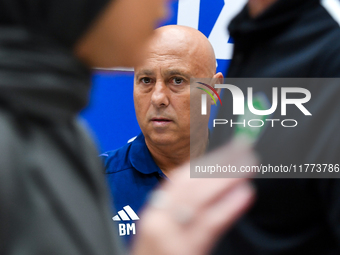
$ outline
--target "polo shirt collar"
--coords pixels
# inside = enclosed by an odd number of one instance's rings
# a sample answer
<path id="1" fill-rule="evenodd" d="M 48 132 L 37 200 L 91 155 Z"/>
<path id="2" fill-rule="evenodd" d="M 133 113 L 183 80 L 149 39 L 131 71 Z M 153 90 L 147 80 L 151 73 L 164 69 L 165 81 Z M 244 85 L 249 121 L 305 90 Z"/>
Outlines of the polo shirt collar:
<path id="1" fill-rule="evenodd" d="M 133 167 L 138 171 L 144 174 L 149 174 L 156 173 L 163 174 L 161 170 L 156 164 L 149 151 L 145 142 L 145 138 L 143 134 L 144 133 L 140 133 L 132 143 L 131 146 L 129 155 L 129 159 Z"/>

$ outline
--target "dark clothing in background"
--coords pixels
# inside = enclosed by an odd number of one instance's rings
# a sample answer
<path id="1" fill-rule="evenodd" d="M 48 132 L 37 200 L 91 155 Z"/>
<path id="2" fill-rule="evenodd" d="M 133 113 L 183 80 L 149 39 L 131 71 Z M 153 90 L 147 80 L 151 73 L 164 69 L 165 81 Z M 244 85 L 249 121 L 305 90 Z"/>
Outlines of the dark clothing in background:
<path id="1" fill-rule="evenodd" d="M 244 255 L 253 255 L 285 254 L 293 255 L 316 254 L 328 255 L 340 254 L 340 179 L 254 179 L 257 195 L 256 202 L 250 211 L 224 236 L 215 250 L 213 254 Z M 317 0 L 279 0 L 260 16 L 254 19 L 249 18 L 247 6 L 234 18 L 229 27 L 230 33 L 235 42 L 234 54 L 227 77 L 340 77 L 340 27 Z M 294 129 L 274 128 L 266 128 L 255 147 L 261 158 L 261 163 L 265 165 L 288 165 L 293 162 L 298 164 L 311 163 L 340 163 L 340 104 L 339 99 L 340 89 L 340 85 L 321 88 L 315 88 L 311 92 L 312 96 L 313 118 L 304 117 L 298 119 L 299 127 Z M 223 128 L 213 134 L 210 144 L 220 144 L 231 138 L 231 129 Z M 224 93 L 223 105 L 231 101 L 230 93 Z M 222 109 L 216 118 L 229 119 Z M 271 99 L 271 93 L 266 96 Z"/>
<path id="2" fill-rule="evenodd" d="M 65 1 L 61 0 L 30 1 L 26 0 L 0 0 L 0 186 L 0 254 L 44 255 L 61 254 L 118 254 L 117 238 L 111 228 L 110 215 L 102 168 L 94 146 L 86 133 L 76 120 L 78 112 L 87 104 L 90 82 L 90 71 L 72 55 L 72 47 L 108 1 L 78 0 Z"/>

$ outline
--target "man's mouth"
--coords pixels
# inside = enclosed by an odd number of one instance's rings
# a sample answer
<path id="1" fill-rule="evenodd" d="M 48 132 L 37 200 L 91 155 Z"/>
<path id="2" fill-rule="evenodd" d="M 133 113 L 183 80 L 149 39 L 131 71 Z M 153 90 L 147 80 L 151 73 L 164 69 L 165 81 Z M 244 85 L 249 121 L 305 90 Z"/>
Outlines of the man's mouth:
<path id="1" fill-rule="evenodd" d="M 172 120 L 171 119 L 159 117 L 156 117 L 151 119 L 152 123 L 154 123 L 155 126 L 160 127 L 166 126 L 172 122 Z"/>
<path id="2" fill-rule="evenodd" d="M 150 120 L 155 121 L 163 121 L 168 122 L 173 121 L 171 119 L 163 118 L 153 118 Z"/>

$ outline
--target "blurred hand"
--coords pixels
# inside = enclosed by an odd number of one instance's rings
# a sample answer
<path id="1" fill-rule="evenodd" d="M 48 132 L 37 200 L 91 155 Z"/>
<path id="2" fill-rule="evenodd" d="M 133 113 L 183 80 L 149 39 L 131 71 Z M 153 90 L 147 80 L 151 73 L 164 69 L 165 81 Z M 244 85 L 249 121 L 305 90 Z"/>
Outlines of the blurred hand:
<path id="1" fill-rule="evenodd" d="M 252 203 L 254 196 L 254 191 L 247 178 L 251 177 L 245 175 L 240 178 L 198 179 L 190 179 L 189 163 L 178 170 L 171 180 L 161 187 L 155 194 L 156 198 L 150 200 L 151 205 L 146 208 L 142 215 L 139 227 L 139 232 L 134 243 L 133 251 L 132 255 L 199 255 L 208 254 L 221 234 L 225 232 L 246 210 Z M 209 155 L 199 159 L 197 163 L 202 162 L 213 165 L 226 165 L 230 164 L 239 167 L 242 165 L 256 165 L 257 161 L 255 156 L 249 146 L 243 145 L 235 141 L 230 144 Z"/>

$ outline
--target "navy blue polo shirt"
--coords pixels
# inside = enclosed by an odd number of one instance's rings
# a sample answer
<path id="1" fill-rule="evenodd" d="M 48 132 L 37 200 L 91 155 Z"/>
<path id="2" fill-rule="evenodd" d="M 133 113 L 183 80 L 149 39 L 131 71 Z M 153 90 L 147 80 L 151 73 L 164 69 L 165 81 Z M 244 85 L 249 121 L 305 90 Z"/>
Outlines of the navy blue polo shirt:
<path id="1" fill-rule="evenodd" d="M 104 153 L 100 155 L 104 160 L 106 171 L 106 175 L 112 198 L 113 198 L 112 205 L 117 214 L 112 215 L 113 220 L 117 225 L 120 236 L 124 236 L 128 241 L 134 234 L 138 233 L 138 229 L 133 229 L 137 226 L 132 225 L 135 221 L 139 219 L 139 212 L 145 204 L 151 191 L 157 187 L 161 181 L 167 179 L 167 178 L 156 164 L 153 159 L 146 145 L 144 135 L 140 133 L 135 140 L 118 149 Z"/>

